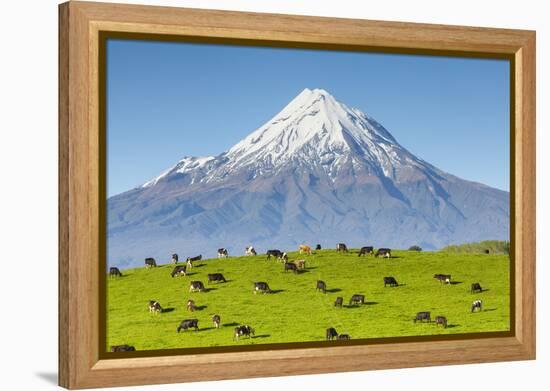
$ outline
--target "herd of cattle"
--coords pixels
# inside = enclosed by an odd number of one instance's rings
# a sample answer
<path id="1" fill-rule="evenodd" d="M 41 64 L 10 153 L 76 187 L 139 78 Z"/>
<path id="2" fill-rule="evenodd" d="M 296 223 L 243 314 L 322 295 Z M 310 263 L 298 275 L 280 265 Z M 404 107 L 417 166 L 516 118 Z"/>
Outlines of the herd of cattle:
<path id="1" fill-rule="evenodd" d="M 291 271 L 297 274 L 302 270 L 306 270 L 306 261 L 302 259 L 290 262 L 287 253 L 276 249 L 266 250 L 267 261 L 273 258 L 284 263 L 284 271 Z M 193 267 L 193 263 L 203 260 L 201 255 L 186 258 L 185 264 L 178 265 L 179 259 L 178 254 L 173 254 L 171 260 L 175 266 L 171 273 L 171 277 L 186 276 L 187 270 Z M 375 252 L 373 246 L 363 246 L 358 253 L 358 257 L 370 255 L 377 257 L 391 258 L 391 248 L 380 248 Z M 238 341 L 240 337 L 246 336 L 251 337 L 255 335 L 255 331 L 250 325 L 240 325 L 234 328 L 233 339 Z M 199 330 L 198 319 L 183 319 L 175 331 L 185 331 L 190 329 Z M 334 327 L 328 327 L 325 336 L 326 340 L 349 340 L 352 338 L 347 334 L 338 334 Z M 268 294 L 273 292 L 266 281 L 253 282 L 253 294 L 260 293 Z M 353 306 L 366 304 L 364 294 L 353 294 L 349 300 L 348 305 Z M 432 322 L 430 311 L 421 311 L 413 318 L 413 322 Z M 189 292 L 205 292 L 206 288 L 201 281 L 190 281 Z M 222 273 L 207 274 L 208 283 L 217 282 L 228 282 Z M 150 300 L 148 307 L 151 313 L 159 314 L 163 312 L 161 304 L 155 300 Z M 136 351 L 135 346 L 125 345 L 111 345 L 111 352 Z M 384 287 L 398 287 L 399 284 L 394 276 L 383 277 Z M 452 284 L 450 274 L 435 274 L 433 278 L 444 284 Z M 435 325 L 441 325 L 447 329 L 448 322 L 445 316 L 437 315 L 434 321 Z M 315 289 L 323 293 L 327 293 L 327 284 L 321 280 L 317 280 Z M 477 299 L 472 302 L 471 312 L 482 311 L 482 301 Z M 306 245 L 299 245 L 299 254 L 313 255 L 311 247 Z M 484 291 L 479 282 L 471 283 L 471 293 L 480 293 Z M 121 272 L 117 267 L 110 267 L 109 276 L 114 278 L 123 276 Z M 212 316 L 212 321 L 216 329 L 220 329 L 221 317 L 218 313 Z M 158 267 L 154 258 L 145 258 L 145 268 Z M 227 258 L 229 254 L 227 248 L 221 248 L 217 250 L 218 258 Z M 337 252 L 350 253 L 345 243 L 338 243 L 336 247 Z M 256 256 L 257 252 L 251 245 L 245 248 L 245 256 Z M 193 312 L 197 308 L 194 301 L 190 299 L 187 303 L 187 310 Z M 336 297 L 334 307 L 342 307 L 344 302 L 343 297 Z M 321 244 L 316 244 L 315 251 L 321 250 Z"/>

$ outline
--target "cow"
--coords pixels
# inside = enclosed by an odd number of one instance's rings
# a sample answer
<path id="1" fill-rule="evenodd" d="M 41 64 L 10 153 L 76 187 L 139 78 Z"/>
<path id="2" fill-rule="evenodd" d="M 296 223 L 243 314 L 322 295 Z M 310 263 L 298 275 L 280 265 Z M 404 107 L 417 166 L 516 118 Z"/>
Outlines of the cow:
<path id="1" fill-rule="evenodd" d="M 375 256 L 375 257 L 379 257 L 381 256 L 387 258 L 391 258 L 391 249 L 387 248 L 379 248 L 376 253 Z"/>
<path id="2" fill-rule="evenodd" d="M 289 270 L 291 270 L 296 274 L 298 273 L 298 269 L 296 264 L 292 263 L 285 263 L 284 266 L 284 270 L 285 272 Z"/>
<path id="3" fill-rule="evenodd" d="M 395 287 L 399 285 L 397 281 L 394 277 L 390 276 L 391 277 L 385 277 L 383 278 L 384 282 L 384 286 L 385 288 L 388 284 L 391 287 Z"/>
<path id="4" fill-rule="evenodd" d="M 322 249 L 320 244 L 317 244 L 315 248 L 316 251 L 318 251 Z"/>
<path id="5" fill-rule="evenodd" d="M 242 336 L 247 336 L 250 338 L 255 335 L 255 331 L 251 326 L 247 325 L 243 325 L 235 327 L 234 331 L 234 335 L 233 339 L 240 340 L 238 339 Z"/>
<path id="6" fill-rule="evenodd" d="M 326 283 L 324 281 L 320 280 L 319 279 L 316 283 L 316 290 L 319 291 L 323 291 L 321 292 L 326 293 Z"/>
<path id="7" fill-rule="evenodd" d="M 216 328 L 219 329 L 221 321 L 221 319 L 220 315 L 215 314 L 212 318 L 213 323 Z"/>
<path id="8" fill-rule="evenodd" d="M 173 253 L 175 254 L 172 254 L 171 262 L 174 264 L 177 264 L 179 260 L 178 254 L 177 253 Z"/>
<path id="9" fill-rule="evenodd" d="M 153 267 L 157 267 L 157 266 L 156 262 L 154 258 L 146 258 L 145 261 L 145 267 L 148 268 Z"/>
<path id="10" fill-rule="evenodd" d="M 446 317 L 442 316 L 436 316 L 435 320 L 436 324 L 437 327 L 437 325 L 441 325 L 445 328 L 447 328 L 447 321 Z"/>
<path id="11" fill-rule="evenodd" d="M 150 300 L 149 302 L 148 309 L 149 307 L 149 312 L 156 313 L 161 313 L 163 310 L 159 302 L 154 300 Z"/>
<path id="12" fill-rule="evenodd" d="M 365 247 L 361 247 L 361 248 L 358 255 L 359 257 L 363 255 L 373 254 L 374 253 L 374 249 L 373 246 L 363 246 Z"/>
<path id="13" fill-rule="evenodd" d="M 471 284 L 471 292 L 472 294 L 478 292 L 482 292 L 483 290 L 480 284 L 476 282 Z"/>
<path id="14" fill-rule="evenodd" d="M 184 265 L 178 265 L 176 266 L 175 266 L 171 273 L 172 278 L 173 277 L 178 276 L 182 276 L 180 275 L 186 276 L 186 266 Z"/>
<path id="15" fill-rule="evenodd" d="M 278 261 L 282 261 L 283 263 L 287 263 L 288 261 L 288 254 L 285 252 L 284 251 L 278 259 Z"/>
<path id="16" fill-rule="evenodd" d="M 254 294 L 256 294 L 258 292 L 266 293 L 270 293 L 272 292 L 269 286 L 266 282 L 254 282 Z"/>
<path id="17" fill-rule="evenodd" d="M 349 340 L 352 338 L 347 334 L 340 334 L 337 336 L 337 340 Z"/>
<path id="18" fill-rule="evenodd" d="M 445 282 L 446 284 L 450 284 L 451 279 L 451 275 L 443 274 L 435 274 L 434 277 L 436 279 L 441 283 Z"/>
<path id="19" fill-rule="evenodd" d="M 124 344 L 126 345 L 114 345 L 110 347 L 110 351 L 113 352 L 121 352 L 136 351 L 135 347 L 133 346 L 128 345 Z"/>
<path id="20" fill-rule="evenodd" d="M 205 289 L 204 284 L 200 281 L 191 281 L 190 283 L 190 287 L 189 291 L 191 292 L 200 291 L 198 292 L 203 292 Z"/>
<path id="21" fill-rule="evenodd" d="M 257 254 L 257 253 L 253 246 L 249 246 L 245 248 L 245 255 L 248 256 L 256 256 Z"/>
<path id="22" fill-rule="evenodd" d="M 196 262 L 202 260 L 202 255 L 197 255 L 199 256 L 192 257 L 188 257 L 186 260 L 188 267 L 191 268 L 193 267 L 193 262 Z"/>
<path id="23" fill-rule="evenodd" d="M 425 320 L 429 322 L 431 322 L 431 316 L 430 312 L 418 312 L 415 318 L 413 320 L 415 324 L 417 321 L 421 321 L 422 322 Z"/>
<path id="24" fill-rule="evenodd" d="M 297 265 L 298 269 L 305 269 L 306 267 L 306 261 L 304 260 L 296 260 L 294 263 Z"/>
<path id="25" fill-rule="evenodd" d="M 332 340 L 337 338 L 338 336 L 338 334 L 335 328 L 331 327 L 326 329 L 326 340 Z"/>
<path id="26" fill-rule="evenodd" d="M 266 250 L 268 251 L 266 252 L 267 258 L 265 259 L 269 260 L 272 257 L 276 257 L 274 258 L 279 259 L 282 257 L 283 253 L 283 252 L 277 249 Z"/>
<path id="27" fill-rule="evenodd" d="M 122 273 L 120 271 L 117 267 L 110 267 L 109 272 L 109 276 L 112 277 L 122 277 Z"/>
<path id="28" fill-rule="evenodd" d="M 471 311 L 472 313 L 478 310 L 481 311 L 482 311 L 482 300 L 478 300 L 480 299 L 473 301 L 471 308 Z"/>
<path id="29" fill-rule="evenodd" d="M 342 308 L 343 302 L 343 297 L 337 297 L 334 303 L 334 306 L 337 307 Z"/>
<path id="30" fill-rule="evenodd" d="M 219 248 L 217 251 L 218 258 L 227 258 L 228 256 L 228 250 L 225 248 Z"/>
<path id="31" fill-rule="evenodd" d="M 208 274 L 208 283 L 212 282 L 213 281 L 220 281 L 225 283 L 226 281 L 226 280 L 223 275 L 224 274 L 218 273 L 214 273 L 212 274 Z"/>
<path id="32" fill-rule="evenodd" d="M 310 246 L 304 245 L 300 245 L 299 248 L 299 253 L 302 254 L 304 253 L 305 254 L 311 255 L 312 251 Z"/>
<path id="33" fill-rule="evenodd" d="M 336 251 L 339 252 L 348 252 L 348 248 L 347 248 L 346 244 L 342 243 L 338 243 L 336 247 Z"/>
<path id="34" fill-rule="evenodd" d="M 187 310 L 193 312 L 196 308 L 195 302 L 193 300 L 189 299 L 187 302 Z"/>
<path id="35" fill-rule="evenodd" d="M 349 303 L 349 305 L 362 304 L 366 303 L 365 302 L 365 296 L 360 294 L 355 294 L 350 298 Z"/>
<path id="36" fill-rule="evenodd" d="M 187 330 L 191 328 L 194 328 L 196 332 L 197 331 L 199 330 L 198 323 L 199 322 L 198 319 L 186 319 L 182 321 L 178 327 L 177 330 L 178 334 L 180 331 L 181 330 Z"/>

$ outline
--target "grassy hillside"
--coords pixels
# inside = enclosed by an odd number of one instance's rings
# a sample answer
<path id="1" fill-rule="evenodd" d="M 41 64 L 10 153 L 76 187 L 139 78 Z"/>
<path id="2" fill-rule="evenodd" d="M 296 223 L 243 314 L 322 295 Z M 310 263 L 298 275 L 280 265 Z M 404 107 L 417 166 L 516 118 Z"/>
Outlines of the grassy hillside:
<path id="1" fill-rule="evenodd" d="M 445 247 L 441 250 L 442 252 L 463 253 L 471 253 L 484 254 L 488 251 L 489 254 L 509 254 L 510 246 L 510 242 L 506 241 L 489 240 L 479 242 L 467 243 L 459 245 L 452 245 Z"/>
<path id="2" fill-rule="evenodd" d="M 307 271 L 297 275 L 283 271 L 283 264 L 274 260 L 266 261 L 264 255 L 253 257 L 235 257 L 202 261 L 185 277 L 171 278 L 172 265 L 166 265 L 153 269 L 142 268 L 123 271 L 124 278 L 108 279 L 108 299 L 107 345 L 130 344 L 139 350 L 308 341 L 324 340 L 326 327 L 335 327 L 338 333 L 348 333 L 353 339 L 489 331 L 504 331 L 509 329 L 509 257 L 504 255 L 468 254 L 434 252 L 395 251 L 392 259 L 378 259 L 371 256 L 358 258 L 356 253 L 342 255 L 330 250 L 324 250 L 307 257 L 290 252 L 290 259 L 307 259 Z M 412 320 L 418 311 L 432 311 L 432 320 L 437 314 L 446 316 L 450 325 L 447 329 L 431 324 L 414 324 Z M 236 324 L 248 324 L 255 328 L 257 337 L 234 342 L 232 338 Z M 198 317 L 200 331 L 175 332 L 180 320 Z M 253 281 L 266 281 L 275 292 L 271 294 L 253 294 Z M 356 293 L 366 295 L 367 305 L 346 307 L 351 295 Z M 148 300 L 157 300 L 168 311 L 157 315 L 148 313 Z M 210 290 L 206 292 L 189 293 L 190 280 L 201 280 Z M 207 273 L 222 272 L 229 282 L 207 284 Z M 452 274 L 453 285 L 443 285 L 433 278 L 434 273 Z M 485 307 L 482 313 L 470 313 L 470 304 L 477 298 L 482 299 Z M 401 285 L 397 287 L 383 287 L 384 276 L 394 276 Z M 316 291 L 314 286 L 319 278 L 327 283 L 328 292 L 324 294 Z M 193 313 L 187 312 L 186 303 L 191 297 L 201 309 Z M 470 294 L 471 282 L 479 282 L 486 291 L 476 294 Z M 220 314 L 222 327 L 215 330 L 211 321 L 212 314 Z M 338 295 L 344 298 L 344 308 L 334 308 L 333 303 Z"/>

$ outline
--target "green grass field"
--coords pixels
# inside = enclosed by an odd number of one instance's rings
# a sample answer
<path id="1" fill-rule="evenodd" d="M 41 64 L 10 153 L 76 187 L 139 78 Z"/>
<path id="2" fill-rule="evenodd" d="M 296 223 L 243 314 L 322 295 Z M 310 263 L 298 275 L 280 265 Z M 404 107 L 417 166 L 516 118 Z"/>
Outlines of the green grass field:
<path id="1" fill-rule="evenodd" d="M 107 345 L 129 344 L 140 350 L 312 341 L 324 341 L 326 328 L 334 326 L 339 333 L 350 334 L 351 339 L 464 333 L 509 330 L 509 257 L 505 255 L 461 254 L 434 252 L 394 251 L 391 259 L 378 259 L 371 256 L 358 258 L 357 253 L 339 254 L 332 250 L 323 250 L 307 257 L 289 252 L 290 260 L 307 259 L 307 271 L 297 275 L 283 271 L 283 264 L 274 260 L 266 261 L 265 255 L 206 260 L 198 263 L 186 277 L 170 277 L 173 265 L 164 265 L 151 269 L 140 268 L 122 271 L 124 277 L 108 279 L 107 304 Z M 438 315 L 446 316 L 450 325 L 447 329 L 432 323 L 413 323 L 412 319 L 418 311 L 432 311 L 432 320 Z M 248 324 L 255 328 L 256 337 L 233 342 L 233 328 L 239 324 Z M 176 329 L 182 319 L 199 318 L 199 331 L 190 330 L 177 334 Z M 253 294 L 254 281 L 268 282 L 274 294 Z M 190 280 L 200 280 L 209 288 L 208 292 L 189 293 Z M 361 306 L 347 307 L 350 296 L 357 293 L 365 295 L 367 303 Z M 168 311 L 160 314 L 151 314 L 148 310 L 148 300 L 156 300 Z M 222 272 L 229 282 L 208 284 L 207 273 Z M 432 277 L 436 273 L 451 274 L 455 284 L 449 285 L 441 284 Z M 484 311 L 472 314 L 470 308 L 472 300 L 483 299 Z M 394 276 L 401 286 L 384 288 L 383 280 L 384 276 Z M 328 291 L 325 295 L 315 290 L 318 278 L 326 282 Z M 201 309 L 192 313 L 186 310 L 187 299 L 193 299 Z M 471 282 L 479 282 L 484 289 L 482 293 L 470 294 Z M 214 329 L 211 319 L 212 314 L 220 314 L 222 327 Z M 333 304 L 337 296 L 344 297 L 344 308 L 335 308 Z"/>

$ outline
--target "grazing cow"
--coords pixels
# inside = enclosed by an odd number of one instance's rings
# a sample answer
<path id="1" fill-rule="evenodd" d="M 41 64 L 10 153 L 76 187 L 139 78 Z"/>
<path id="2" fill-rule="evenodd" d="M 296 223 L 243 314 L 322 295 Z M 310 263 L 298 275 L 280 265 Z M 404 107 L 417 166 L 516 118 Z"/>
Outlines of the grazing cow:
<path id="1" fill-rule="evenodd" d="M 175 266 L 171 273 L 172 278 L 173 277 L 178 276 L 182 276 L 180 275 L 186 276 L 186 266 L 184 265 L 178 265 L 176 266 Z"/>
<path id="2" fill-rule="evenodd" d="M 291 270 L 296 274 L 298 273 L 298 269 L 296 264 L 292 263 L 285 263 L 284 266 L 284 270 L 285 272 L 289 270 Z"/>
<path id="3" fill-rule="evenodd" d="M 337 336 L 337 340 L 349 340 L 351 339 L 349 335 L 347 334 L 340 334 Z"/>
<path id="4" fill-rule="evenodd" d="M 304 260 L 296 260 L 294 263 L 297 265 L 298 269 L 305 269 L 306 267 L 306 261 Z"/>
<path id="5" fill-rule="evenodd" d="M 120 271 L 117 267 L 110 267 L 109 272 L 109 276 L 112 277 L 122 277 L 122 273 Z"/>
<path id="6" fill-rule="evenodd" d="M 390 285 L 390 287 L 394 287 L 398 286 L 398 282 L 397 281 L 394 277 L 390 276 L 391 277 L 384 277 L 384 287 L 387 287 L 385 286 Z"/>
<path id="7" fill-rule="evenodd" d="M 195 302 L 193 300 L 189 299 L 187 302 L 187 310 L 193 312 L 196 308 Z"/>
<path id="8" fill-rule="evenodd" d="M 159 302 L 154 300 L 150 300 L 149 302 L 148 309 L 149 307 L 149 312 L 157 313 L 161 313 L 163 310 Z"/>
<path id="9" fill-rule="evenodd" d="M 317 250 L 317 251 L 322 249 L 320 244 L 317 244 L 315 250 Z"/>
<path id="10" fill-rule="evenodd" d="M 124 344 L 126 345 L 114 345 L 110 347 L 110 351 L 113 352 L 121 352 L 136 351 L 135 347 L 133 346 L 128 345 Z"/>
<path id="11" fill-rule="evenodd" d="M 172 257 L 171 261 L 173 264 L 177 264 L 179 260 L 178 254 L 176 253 L 172 255 Z"/>
<path id="12" fill-rule="evenodd" d="M 361 248 L 358 255 L 359 257 L 363 255 L 373 254 L 374 253 L 374 249 L 373 246 L 363 246 L 365 247 L 361 247 Z"/>
<path id="13" fill-rule="evenodd" d="M 145 266 L 146 268 L 155 267 L 157 266 L 156 262 L 154 258 L 146 258 L 145 261 Z"/>
<path id="14" fill-rule="evenodd" d="M 436 322 L 436 326 L 439 325 L 443 325 L 444 328 L 447 328 L 447 321 L 446 317 L 442 316 L 436 316 L 435 321 Z"/>
<path id="15" fill-rule="evenodd" d="M 331 327 L 326 329 L 326 340 L 332 340 L 337 338 L 338 336 L 338 334 L 335 328 Z"/>
<path id="16" fill-rule="evenodd" d="M 254 282 L 254 294 L 256 294 L 258 292 L 266 293 L 270 293 L 272 292 L 269 286 L 266 282 Z"/>
<path id="17" fill-rule="evenodd" d="M 417 321 L 421 321 L 422 322 L 425 320 L 429 322 L 431 322 L 431 316 L 430 312 L 418 312 L 415 318 L 413 320 L 415 324 Z"/>
<path id="18" fill-rule="evenodd" d="M 481 311 L 482 311 L 482 300 L 478 300 L 480 299 L 473 301 L 471 308 L 471 311 L 472 313 L 478 310 Z"/>
<path id="19" fill-rule="evenodd" d="M 228 256 L 228 250 L 225 248 L 219 248 L 217 251 L 218 258 L 227 258 Z"/>
<path id="20" fill-rule="evenodd" d="M 200 281 L 191 281 L 190 283 L 190 287 L 189 291 L 191 292 L 200 291 L 198 292 L 203 292 L 205 289 L 204 284 Z"/>
<path id="21" fill-rule="evenodd" d="M 283 263 L 287 263 L 288 261 L 288 254 L 285 252 L 284 251 L 278 259 L 278 261 L 282 261 Z"/>
<path id="22" fill-rule="evenodd" d="M 255 335 L 255 331 L 251 326 L 247 325 L 242 325 L 234 328 L 234 338 L 232 338 L 238 340 L 242 336 L 247 336 L 250 338 Z"/>
<path id="23" fill-rule="evenodd" d="M 226 281 L 226 280 L 223 275 L 224 274 L 218 273 L 214 273 L 212 274 L 208 274 L 208 283 L 212 282 L 213 281 L 220 281 L 225 283 Z"/>
<path id="24" fill-rule="evenodd" d="M 379 248 L 374 256 L 379 257 L 381 256 L 387 258 L 391 258 L 391 249 L 387 248 Z"/>
<path id="25" fill-rule="evenodd" d="M 361 304 L 364 304 L 365 302 L 365 296 L 360 294 L 355 294 L 350 298 L 349 305 Z"/>
<path id="26" fill-rule="evenodd" d="M 472 294 L 478 292 L 480 292 L 480 294 L 483 290 L 480 284 L 476 282 L 477 283 L 472 283 L 471 288 L 471 292 Z"/>
<path id="27" fill-rule="evenodd" d="M 306 245 L 300 245 L 299 248 L 299 252 L 300 254 L 304 253 L 310 255 L 311 255 L 312 251 L 311 252 L 311 247 Z"/>
<path id="28" fill-rule="evenodd" d="M 273 249 L 266 252 L 267 258 L 268 261 L 271 257 L 275 257 L 277 259 L 281 259 L 283 255 L 283 252 L 277 249 Z"/>
<path id="29" fill-rule="evenodd" d="M 257 253 L 253 246 L 249 246 L 245 248 L 245 255 L 248 256 L 256 256 L 257 254 Z"/>
<path id="30" fill-rule="evenodd" d="M 450 284 L 451 279 L 451 275 L 443 274 L 435 274 L 434 277 L 436 279 L 441 283 L 445 282 L 446 284 Z"/>
<path id="31" fill-rule="evenodd" d="M 337 297 L 334 303 L 335 308 L 336 307 L 340 307 L 341 308 L 343 304 L 343 297 Z"/>
<path id="32" fill-rule="evenodd" d="M 177 330 L 178 334 L 180 331 L 181 330 L 187 330 L 194 327 L 197 332 L 199 330 L 198 325 L 198 319 L 186 319 L 182 321 L 178 327 Z"/>
<path id="33" fill-rule="evenodd" d="M 348 252 L 348 248 L 347 248 L 346 244 L 342 243 L 338 243 L 336 247 L 336 251 L 339 252 Z"/>
<path id="34" fill-rule="evenodd" d="M 213 314 L 212 320 L 214 324 L 214 326 L 218 329 L 220 327 L 221 319 L 220 315 L 215 314 L 214 316 Z"/>
<path id="35" fill-rule="evenodd" d="M 320 280 L 318 280 L 316 284 L 316 290 L 319 291 L 323 291 L 321 292 L 326 293 L 326 283 L 324 281 Z"/>

